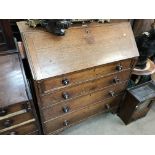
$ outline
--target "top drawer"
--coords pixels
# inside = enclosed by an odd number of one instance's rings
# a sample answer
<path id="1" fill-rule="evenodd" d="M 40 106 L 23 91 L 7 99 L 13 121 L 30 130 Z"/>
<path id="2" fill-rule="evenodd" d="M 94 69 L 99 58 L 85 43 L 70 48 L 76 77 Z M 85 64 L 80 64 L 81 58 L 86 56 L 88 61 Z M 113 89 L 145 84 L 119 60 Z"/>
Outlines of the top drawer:
<path id="1" fill-rule="evenodd" d="M 65 87 L 73 84 L 82 83 L 82 82 L 90 80 L 96 78 L 100 76 L 105 76 L 105 75 L 117 72 L 131 68 L 132 62 L 131 64 L 131 59 L 127 60 L 125 60 L 117 62 L 116 62 L 102 66 L 96 67 L 82 71 L 78 72 L 71 73 L 64 75 L 59 76 L 44 80 L 45 81 L 40 82 L 40 93 L 49 93 L 47 92 L 53 91 L 57 89 Z"/>

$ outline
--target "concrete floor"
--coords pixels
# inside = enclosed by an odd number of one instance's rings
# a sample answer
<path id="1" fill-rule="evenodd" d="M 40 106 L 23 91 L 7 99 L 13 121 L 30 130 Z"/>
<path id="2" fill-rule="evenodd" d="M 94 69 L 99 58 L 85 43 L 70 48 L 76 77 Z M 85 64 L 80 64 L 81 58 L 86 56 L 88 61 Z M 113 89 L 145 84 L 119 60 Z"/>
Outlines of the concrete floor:
<path id="1" fill-rule="evenodd" d="M 155 134 L 155 105 L 153 105 L 151 109 L 147 115 L 146 116 L 146 117 L 140 119 L 134 122 L 133 122 L 126 126 L 117 115 L 114 115 L 110 113 L 102 114 L 99 115 L 88 119 L 86 121 L 82 122 L 79 124 L 67 129 L 61 133 L 59 134 L 64 135 L 150 135 Z"/>

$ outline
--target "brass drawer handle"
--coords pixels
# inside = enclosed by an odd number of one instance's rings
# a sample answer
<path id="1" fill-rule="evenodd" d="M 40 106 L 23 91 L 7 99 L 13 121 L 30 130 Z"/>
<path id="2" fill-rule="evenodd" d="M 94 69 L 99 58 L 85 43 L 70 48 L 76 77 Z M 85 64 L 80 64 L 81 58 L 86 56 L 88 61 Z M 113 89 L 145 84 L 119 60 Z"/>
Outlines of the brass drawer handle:
<path id="1" fill-rule="evenodd" d="M 8 120 L 10 119 L 6 120 L 3 122 L 3 126 L 6 128 L 12 126 L 13 122 L 13 120 Z"/>
<path id="2" fill-rule="evenodd" d="M 67 105 L 66 107 L 63 107 L 62 109 L 64 113 L 68 113 L 70 109 Z"/>
<path id="3" fill-rule="evenodd" d="M 28 102 L 24 104 L 23 105 L 23 110 L 24 108 L 27 112 L 31 112 L 32 110 L 31 104 L 32 103 Z"/>
<path id="4" fill-rule="evenodd" d="M 69 121 L 67 120 L 66 119 L 63 123 L 64 126 L 68 126 L 69 125 Z"/>
<path id="5" fill-rule="evenodd" d="M 69 84 L 69 80 L 67 79 L 63 79 L 62 82 L 63 85 L 68 85 Z"/>
<path id="6" fill-rule="evenodd" d="M 64 92 L 63 94 L 62 92 L 62 97 L 65 99 L 69 99 L 70 95 L 66 92 Z"/>
<path id="7" fill-rule="evenodd" d="M 0 108 L 0 116 L 5 116 L 7 113 L 7 109 L 5 108 Z"/>
<path id="8" fill-rule="evenodd" d="M 120 79 L 117 77 L 116 76 L 113 80 L 113 82 L 117 84 L 118 82 L 119 84 Z"/>
<path id="9" fill-rule="evenodd" d="M 109 91 L 109 93 L 113 98 L 115 96 L 115 92 L 113 91 Z"/>
<path id="10" fill-rule="evenodd" d="M 119 65 L 116 66 L 116 70 L 119 71 L 121 71 L 123 68 L 123 66 L 119 64 Z"/>

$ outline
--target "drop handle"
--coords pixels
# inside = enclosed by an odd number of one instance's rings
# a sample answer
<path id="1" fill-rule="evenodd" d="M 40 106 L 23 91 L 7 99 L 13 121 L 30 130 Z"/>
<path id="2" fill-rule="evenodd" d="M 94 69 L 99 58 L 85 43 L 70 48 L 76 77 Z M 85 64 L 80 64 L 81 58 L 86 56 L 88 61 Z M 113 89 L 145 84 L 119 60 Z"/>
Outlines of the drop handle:
<path id="1" fill-rule="evenodd" d="M 62 92 L 62 97 L 65 99 L 69 99 L 70 95 L 66 92 L 64 92 L 63 94 Z"/>
<path id="2" fill-rule="evenodd" d="M 63 85 L 68 85 L 69 84 L 69 80 L 67 79 L 63 79 L 62 82 Z"/>
<path id="3" fill-rule="evenodd" d="M 109 91 L 109 93 L 113 98 L 115 96 L 115 92 L 113 91 Z"/>
<path id="4" fill-rule="evenodd" d="M 115 84 L 119 83 L 120 79 L 117 77 L 116 76 L 113 80 L 113 81 Z"/>
<path id="5" fill-rule="evenodd" d="M 63 123 L 64 126 L 68 126 L 69 125 L 69 121 L 67 120 L 66 119 Z"/>
<path id="6" fill-rule="evenodd" d="M 119 65 L 116 66 L 116 70 L 119 71 L 121 71 L 123 68 L 123 66 L 119 64 Z"/>
<path id="7" fill-rule="evenodd" d="M 62 109 L 64 113 L 68 113 L 70 109 L 67 105 L 66 107 L 63 107 Z"/>
<path id="8" fill-rule="evenodd" d="M 5 116 L 7 113 L 7 109 L 3 108 L 0 108 L 0 116 Z"/>
<path id="9" fill-rule="evenodd" d="M 12 126 L 13 122 L 13 120 L 8 120 L 10 119 L 6 120 L 3 122 L 3 126 L 6 128 Z"/>

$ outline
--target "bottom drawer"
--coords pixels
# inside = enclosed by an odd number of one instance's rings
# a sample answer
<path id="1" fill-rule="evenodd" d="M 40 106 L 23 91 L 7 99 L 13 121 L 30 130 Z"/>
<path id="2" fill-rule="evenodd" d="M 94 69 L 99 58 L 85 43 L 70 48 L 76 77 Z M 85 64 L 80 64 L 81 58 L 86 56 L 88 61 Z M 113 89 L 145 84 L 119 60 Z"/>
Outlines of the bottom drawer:
<path id="1" fill-rule="evenodd" d="M 108 111 L 118 107 L 119 104 L 122 97 L 122 95 L 116 97 L 114 97 L 107 100 L 102 101 L 92 105 L 85 108 L 69 114 L 66 114 L 65 116 L 57 118 L 53 120 L 44 122 L 43 127 L 44 125 L 44 130 L 45 134 L 52 134 L 52 132 L 56 131 L 56 130 L 65 128 L 70 126 L 74 124 L 96 114 L 104 111 Z"/>
<path id="2" fill-rule="evenodd" d="M 32 113 L 26 112 L 28 113 L 24 113 L 13 117 L 7 118 L 3 120 L 0 120 L 0 133 L 4 131 L 6 131 L 10 129 L 11 128 L 13 128 L 17 126 L 21 126 L 19 125 L 23 123 L 25 124 L 25 122 L 31 122 L 29 121 L 34 122 L 35 120 L 35 119 Z"/>
<path id="3" fill-rule="evenodd" d="M 32 123 L 26 124 L 22 126 L 9 130 L 0 134 L 4 135 L 30 135 L 28 134 L 33 135 L 38 134 L 37 128 L 35 123 L 34 122 Z"/>

